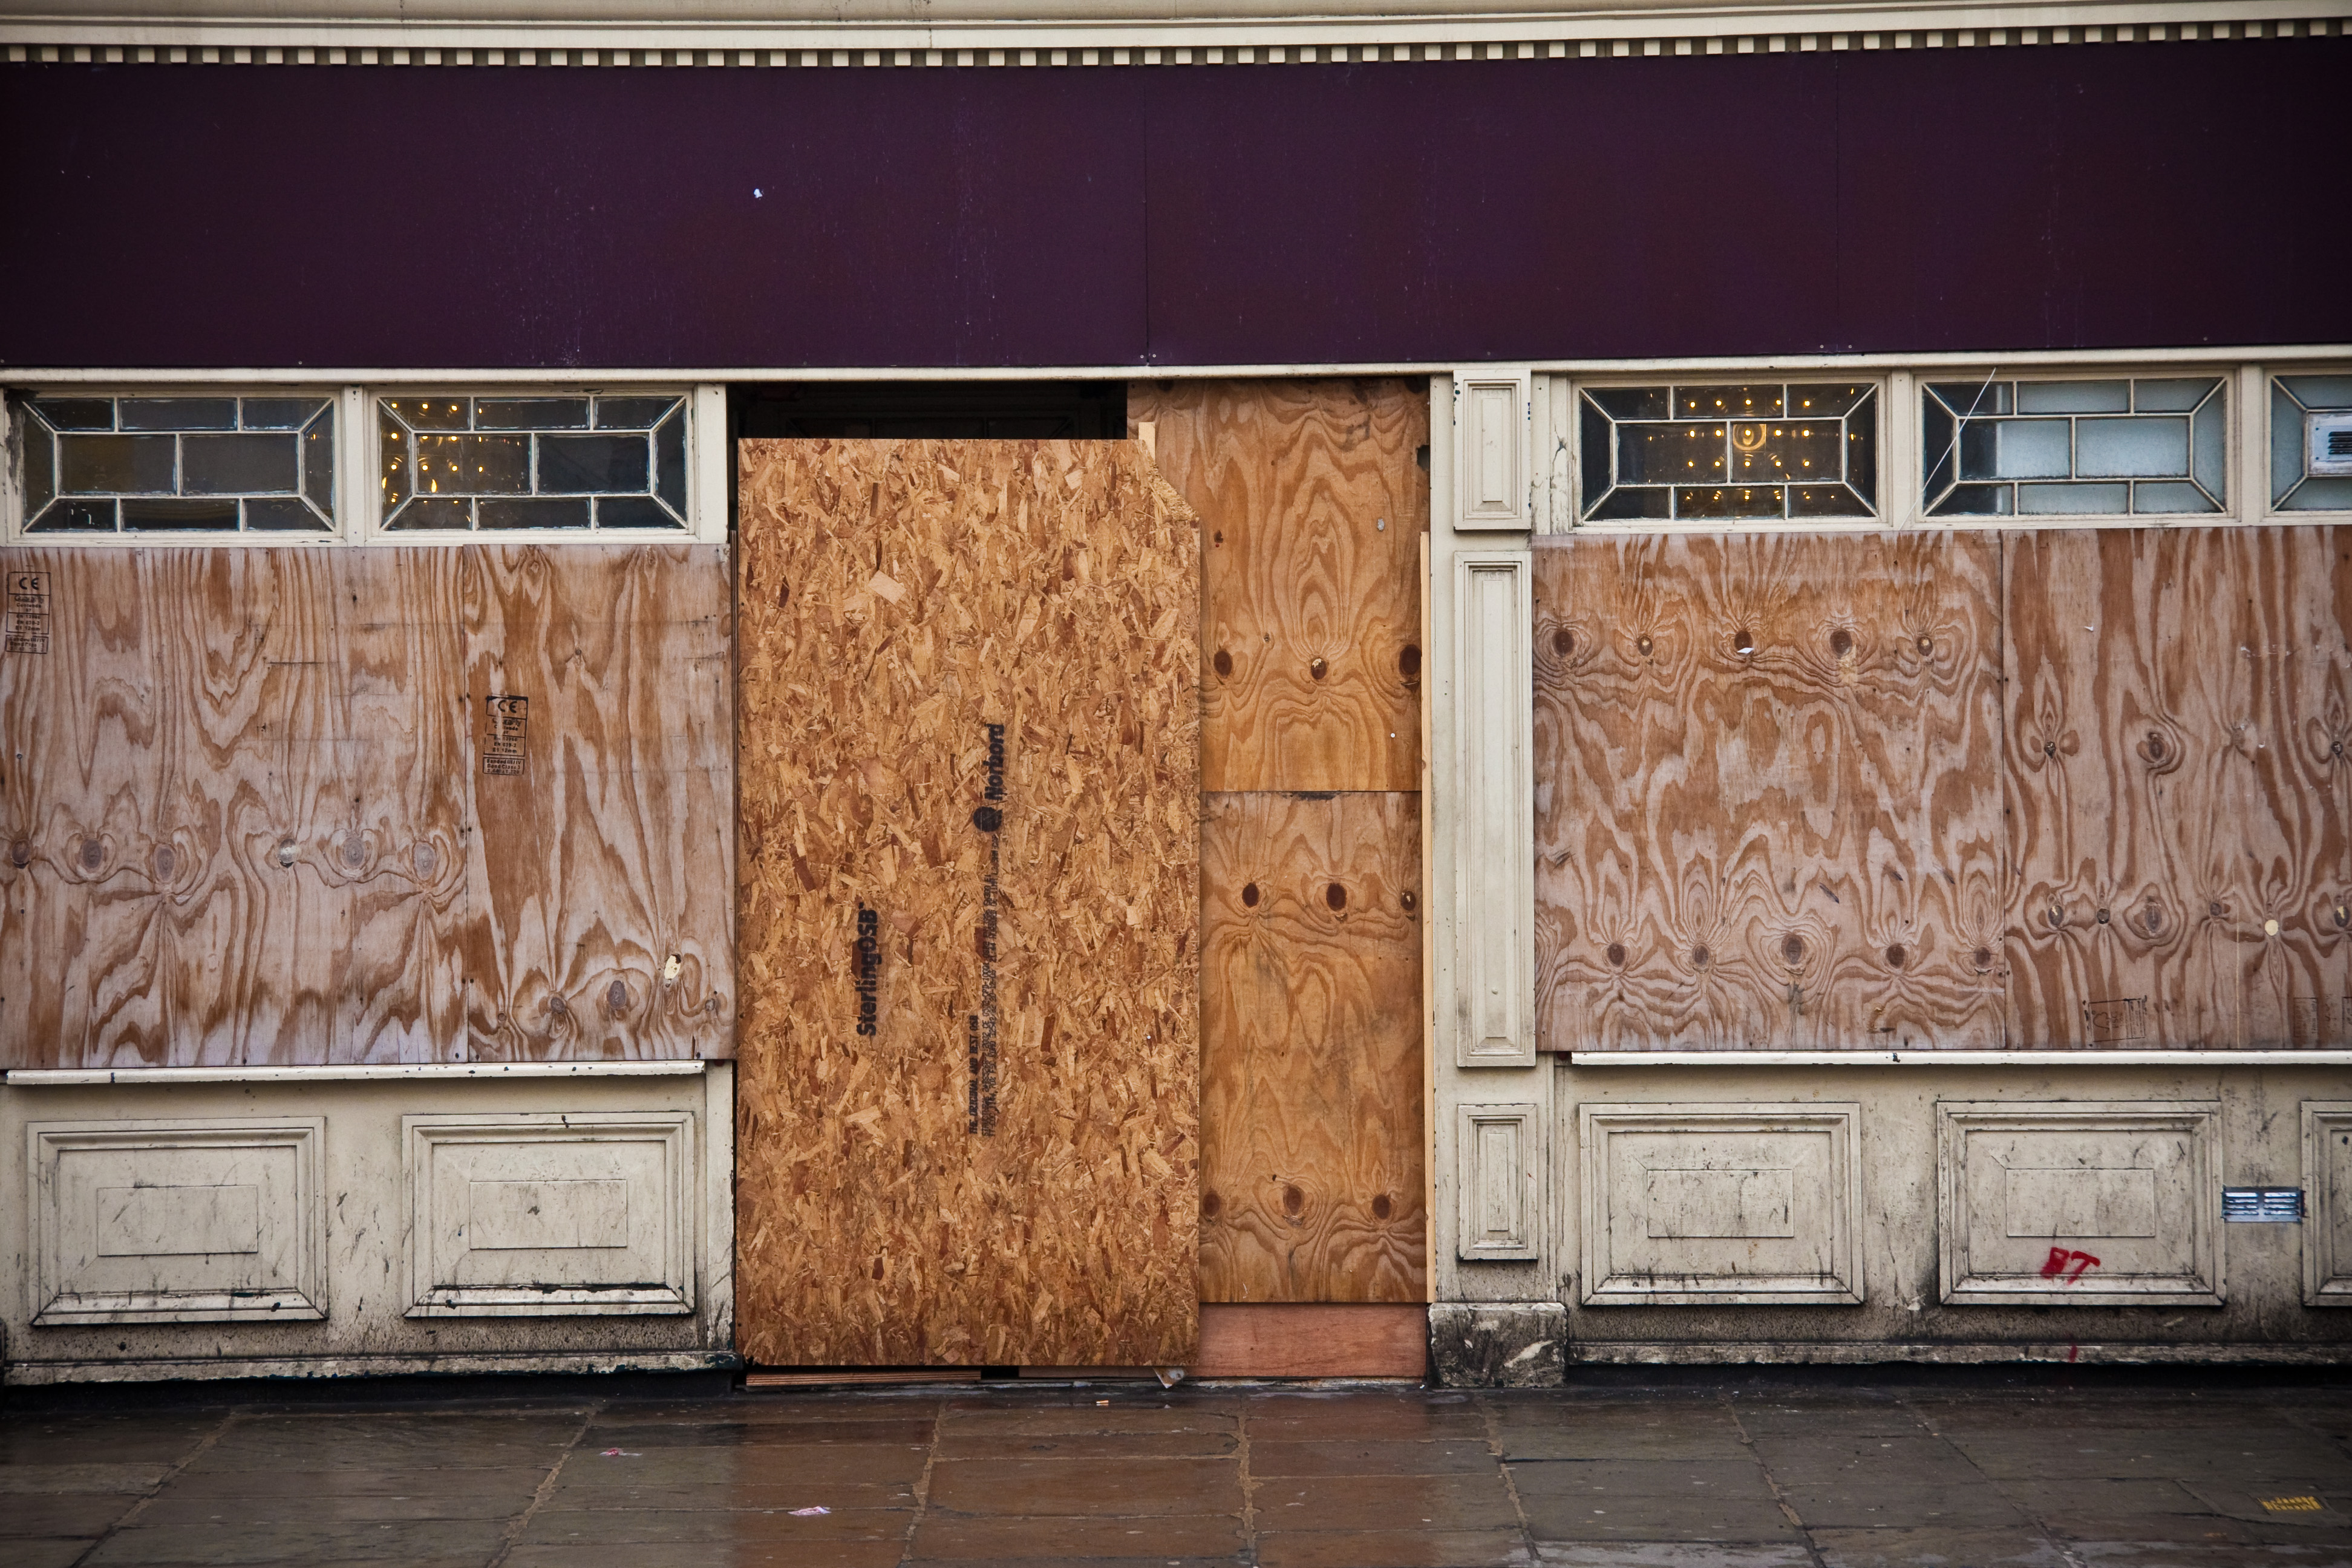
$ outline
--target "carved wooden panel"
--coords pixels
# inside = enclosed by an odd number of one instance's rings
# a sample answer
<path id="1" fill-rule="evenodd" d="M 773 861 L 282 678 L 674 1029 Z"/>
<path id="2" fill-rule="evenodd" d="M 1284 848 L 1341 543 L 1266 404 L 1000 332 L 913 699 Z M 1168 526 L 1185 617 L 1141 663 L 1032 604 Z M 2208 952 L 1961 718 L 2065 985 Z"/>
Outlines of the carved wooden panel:
<path id="1" fill-rule="evenodd" d="M 1203 1301 L 1422 1300 L 1427 1220 L 1424 1186 L 1419 796 L 1391 793 L 1302 796 L 1269 794 L 1207 795 L 1202 826 L 1202 1293 Z"/>
<path id="2" fill-rule="evenodd" d="M 740 919 L 746 1002 L 739 1099 L 739 1320 L 744 1352 L 768 1363 L 1129 1364 L 1185 1362 L 1197 1334 L 1199 931 L 1198 524 L 1135 442 L 744 441 L 740 464 Z"/>
<path id="3" fill-rule="evenodd" d="M 1588 1103 L 1580 1110 L 1583 1171 L 1582 1300 L 1587 1305 L 1700 1303 L 1858 1303 L 1864 1299 L 1860 1231 L 1859 1107 L 1851 1103 L 1786 1105 L 1623 1105 Z"/>
<path id="4" fill-rule="evenodd" d="M 1543 1146 L 1538 1106 L 1531 1102 L 1456 1105 L 1457 1256 L 1465 1260 L 1533 1258 L 1539 1255 L 1544 1173 L 1537 1168 Z"/>
<path id="5" fill-rule="evenodd" d="M 730 760 L 723 549 L 571 546 L 532 548 L 31 550 L 0 552 L 12 576 L 40 578 L 48 623 L 41 647 L 0 654 L 0 1061 L 12 1066 L 300 1065 L 515 1057 L 723 1055 L 731 1046 Z M 484 756 L 488 696 L 515 696 L 511 760 Z"/>
<path id="6" fill-rule="evenodd" d="M 1988 534 L 1545 537 L 1536 542 L 1535 668 L 1537 1002 L 1540 1044 L 1549 1050 L 1995 1047 L 2002 1043 L 1998 538 Z"/>
<path id="7" fill-rule="evenodd" d="M 32 1123 L 28 1134 L 33 1321 L 39 1324 L 317 1320 L 325 1317 L 325 1214 L 321 1177 L 323 1118 L 133 1121 Z"/>
<path id="8" fill-rule="evenodd" d="M 1384 380 L 1133 383 L 1129 419 L 1154 424 L 1160 470 L 1202 517 L 1202 789 L 1210 793 L 1259 790 L 1417 791 L 1420 787 L 1420 544 L 1427 524 L 1427 475 L 1416 454 L 1430 441 L 1426 384 Z"/>
<path id="9" fill-rule="evenodd" d="M 409 1195 L 411 1317 L 668 1314 L 692 1310 L 697 1248 L 694 1130 L 690 1112 L 572 1112 L 410 1115 L 401 1119 Z"/>
<path id="10" fill-rule="evenodd" d="M 2222 1298 L 2220 1228 L 2219 1109 L 2213 1102 L 1948 1103 L 1937 1106 L 1942 1299 L 1948 1303 L 1995 1302 L 2053 1305 L 2219 1304 Z"/>
<path id="11" fill-rule="evenodd" d="M 2302 1106 L 2303 1180 L 2306 1211 L 2304 1226 L 2305 1300 L 2307 1305 L 2352 1306 L 2352 1101 L 2308 1101 Z"/>

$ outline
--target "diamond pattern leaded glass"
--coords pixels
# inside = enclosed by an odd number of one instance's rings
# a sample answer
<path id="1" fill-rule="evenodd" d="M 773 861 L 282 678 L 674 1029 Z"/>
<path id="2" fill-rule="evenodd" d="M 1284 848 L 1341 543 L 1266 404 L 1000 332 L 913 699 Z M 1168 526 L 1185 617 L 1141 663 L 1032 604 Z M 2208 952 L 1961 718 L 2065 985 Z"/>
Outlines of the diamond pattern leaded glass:
<path id="1" fill-rule="evenodd" d="M 686 528 L 685 398 L 677 395 L 390 395 L 378 400 L 383 528 L 392 531 L 422 531 L 682 529 Z"/>
<path id="2" fill-rule="evenodd" d="M 1922 397 L 1923 507 L 1929 516 L 1989 515 L 2193 514 L 2221 512 L 2226 498 L 2226 393 L 2218 376 L 2046 381 L 1997 380 L 1927 384 Z"/>
<path id="3" fill-rule="evenodd" d="M 1869 384 L 1688 384 L 1583 389 L 1580 394 L 1580 514 L 1585 521 L 1801 519 L 1875 516 L 1875 387 Z"/>
<path id="4" fill-rule="evenodd" d="M 26 532 L 48 534 L 331 533 L 334 531 L 332 401 L 315 395 L 138 396 L 77 394 L 31 396 L 16 403 Z"/>

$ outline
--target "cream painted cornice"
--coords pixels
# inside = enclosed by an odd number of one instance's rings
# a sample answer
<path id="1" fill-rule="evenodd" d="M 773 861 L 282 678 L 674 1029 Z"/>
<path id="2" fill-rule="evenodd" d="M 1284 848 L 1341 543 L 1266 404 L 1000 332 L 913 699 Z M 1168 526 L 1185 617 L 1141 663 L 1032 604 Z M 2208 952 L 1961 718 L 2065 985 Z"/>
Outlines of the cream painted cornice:
<path id="1" fill-rule="evenodd" d="M 473 66 L 1174 66 L 2005 47 L 2342 35 L 2352 0 L 2104 0 L 2071 5 L 1832 4 L 1743 7 L 1702 5 L 1471 6 L 1381 16 L 1368 6 L 1303 9 L 1224 0 L 1173 10 L 1121 0 L 1073 0 L 1006 16 L 992 0 L 865 0 L 824 10 L 711 0 L 660 7 L 637 0 L 478 0 L 421 10 L 393 0 L 365 0 L 327 10 L 299 3 L 257 6 L 254 0 L 199 0 L 127 12 L 117 0 L 43 0 L 38 7 L 0 3 L 0 45 L 10 61 Z"/>

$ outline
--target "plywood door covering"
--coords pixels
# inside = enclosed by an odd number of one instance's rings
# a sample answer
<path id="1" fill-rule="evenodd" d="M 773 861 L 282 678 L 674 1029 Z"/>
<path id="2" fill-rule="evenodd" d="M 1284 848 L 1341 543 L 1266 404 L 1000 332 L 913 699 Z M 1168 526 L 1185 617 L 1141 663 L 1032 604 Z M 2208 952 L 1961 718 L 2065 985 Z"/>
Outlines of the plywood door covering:
<path id="1" fill-rule="evenodd" d="M 1138 443 L 751 441 L 740 444 L 740 910 L 746 997 L 739 1138 L 738 1316 L 744 1353 L 769 1364 L 1129 1364 L 1186 1361 L 1197 1327 L 1198 530 Z M 1001 727 L 1001 792 L 992 795 L 992 726 Z"/>
<path id="2" fill-rule="evenodd" d="M 1207 1302 L 1418 1302 L 1426 1299 L 1421 900 L 1420 552 L 1427 520 L 1425 387 L 1402 381 L 1199 381 L 1130 387 L 1130 418 L 1154 425 L 1162 469 L 1202 516 L 1202 1151 L 1201 1296 Z"/>
<path id="3" fill-rule="evenodd" d="M 2202 528 L 2011 533 L 1563 539 L 1538 548 L 1537 624 L 1539 1022 L 1549 1049 L 2067 1047 L 2294 1048 L 2352 1042 L 2352 539 L 2339 530 Z"/>
<path id="4" fill-rule="evenodd" d="M 0 652 L 0 1058 L 12 1067 L 143 1067 L 726 1056 L 732 1040 L 731 846 L 723 807 L 732 793 L 723 549 L 573 546 L 553 548 L 16 550 L 0 552 L 11 577 L 38 577 L 49 630 L 43 648 Z M 490 698 L 519 716 L 509 755 L 488 768 Z"/>

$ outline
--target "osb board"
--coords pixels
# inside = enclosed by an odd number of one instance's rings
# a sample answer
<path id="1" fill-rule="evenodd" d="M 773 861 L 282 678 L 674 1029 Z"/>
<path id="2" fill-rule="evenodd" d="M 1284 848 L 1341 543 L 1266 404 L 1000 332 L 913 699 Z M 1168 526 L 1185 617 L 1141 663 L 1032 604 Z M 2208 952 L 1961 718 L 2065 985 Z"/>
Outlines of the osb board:
<path id="1" fill-rule="evenodd" d="M 2340 529 L 2195 529 L 2011 534 L 2007 542 L 2008 801 L 2016 869 L 2015 912 L 2009 933 L 2010 1038 L 2023 1047 L 2280 1048 L 2345 1046 L 2352 1001 L 2352 837 L 2347 837 L 2352 740 L 2352 539 Z"/>
<path id="2" fill-rule="evenodd" d="M 2002 1041 L 1998 538 L 1988 533 L 1542 538 L 1535 550 L 1535 704 L 1538 1041 L 1549 1050 L 1991 1047 Z"/>
<path id="3" fill-rule="evenodd" d="M 1379 1378 L 1422 1379 L 1427 1371 L 1428 1308 L 1419 1305 L 1285 1304 L 1205 1304 L 1202 1310 L 1200 1349 L 1186 1372 L 1193 1377 Z"/>
<path id="4" fill-rule="evenodd" d="M 1198 525 L 1135 442 L 746 441 L 740 446 L 740 919 L 745 994 L 739 1085 L 737 1321 L 746 1356 L 769 1364 L 1142 1364 L 1188 1362 L 1197 1330 Z M 990 725 L 1002 725 L 1001 794 L 992 801 Z M 860 910 L 869 911 L 873 945 L 860 960 Z M 861 1036 L 861 977 L 873 1002 Z"/>
<path id="5" fill-rule="evenodd" d="M 1202 789 L 1213 793 L 1259 790 L 1419 790 L 1419 542 L 1427 522 L 1427 475 L 1419 457 L 1430 438 L 1426 384 L 1397 380 L 1132 382 L 1129 420 L 1155 424 L 1161 470 L 1202 517 Z"/>
<path id="6" fill-rule="evenodd" d="M 1420 797 L 1414 794 L 1250 795 L 1208 795 L 1202 831 L 1202 1299 L 1206 1301 L 1423 1301 L 1425 1291 L 1426 1216 L 1423 1061 Z"/>
<path id="7" fill-rule="evenodd" d="M 558 693 L 602 681 L 592 700 L 544 714 L 524 777 L 540 785 L 552 759 L 596 755 L 600 778 L 641 766 L 626 727 L 662 709 L 669 731 L 693 730 L 705 772 L 729 768 L 723 552 L 568 546 L 555 551 L 236 549 L 21 550 L 0 552 L 11 576 L 39 576 L 48 630 L 45 650 L 0 653 L 0 1059 L 12 1066 L 295 1065 L 492 1058 L 512 1053 L 506 1040 L 467 1031 L 467 992 L 501 997 L 530 983 L 529 950 L 468 934 L 498 927 L 510 864 L 553 862 L 551 906 L 609 942 L 694 956 L 695 984 L 732 994 L 723 775 L 697 821 L 651 801 L 633 824 L 607 812 L 593 826 L 632 861 L 615 877 L 613 852 L 540 854 L 535 834 L 583 840 L 577 805 L 542 788 L 536 822 L 477 812 L 481 773 L 479 705 L 467 692 L 468 643 L 507 646 L 519 635 L 493 585 L 519 574 L 556 579 L 609 619 L 644 614 L 627 584 L 660 580 L 665 616 L 609 635 L 640 651 L 630 683 L 613 684 L 586 637 L 559 649 Z M 719 1018 L 689 1033 L 624 1012 L 533 1055 L 688 1056 L 728 1044 Z M 614 997 L 600 974 L 583 976 L 575 1013 L 593 1019 Z M 674 921 L 658 898 L 664 880 L 698 890 Z"/>

